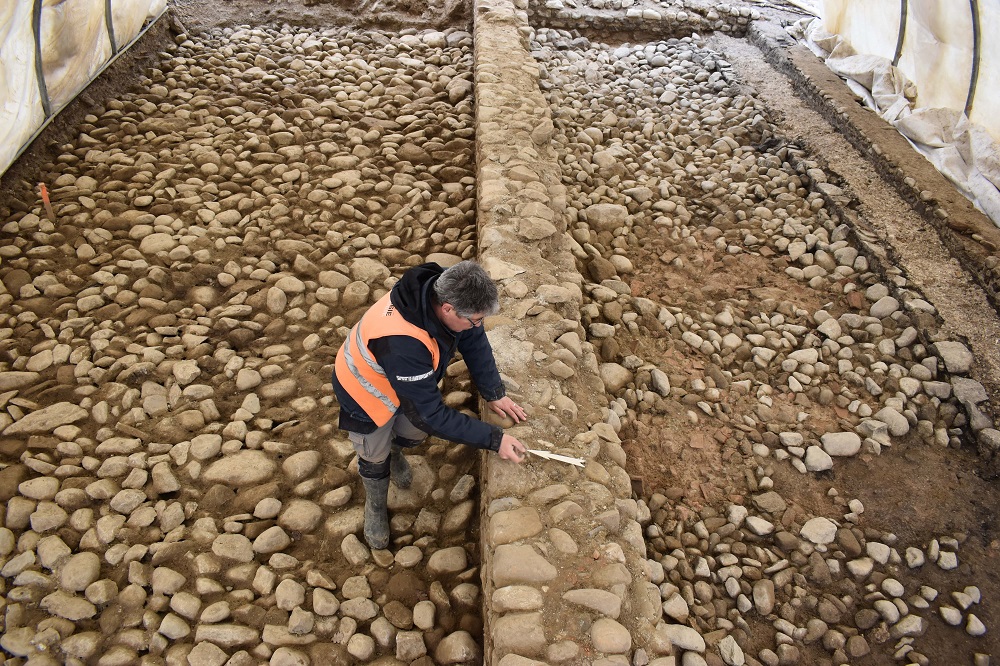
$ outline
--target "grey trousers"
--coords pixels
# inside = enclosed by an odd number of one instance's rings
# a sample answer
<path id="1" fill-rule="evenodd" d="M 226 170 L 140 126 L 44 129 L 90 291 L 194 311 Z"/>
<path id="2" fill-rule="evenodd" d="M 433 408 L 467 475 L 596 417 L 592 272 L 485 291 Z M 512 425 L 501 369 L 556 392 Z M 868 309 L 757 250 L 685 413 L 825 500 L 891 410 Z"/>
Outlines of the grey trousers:
<path id="1" fill-rule="evenodd" d="M 371 433 L 365 434 L 349 432 L 349 438 L 356 452 L 360 458 L 371 463 L 382 463 L 389 457 L 393 440 L 405 440 L 404 447 L 417 445 L 427 437 L 427 433 L 417 428 L 401 412 L 397 412 L 387 423 Z"/>

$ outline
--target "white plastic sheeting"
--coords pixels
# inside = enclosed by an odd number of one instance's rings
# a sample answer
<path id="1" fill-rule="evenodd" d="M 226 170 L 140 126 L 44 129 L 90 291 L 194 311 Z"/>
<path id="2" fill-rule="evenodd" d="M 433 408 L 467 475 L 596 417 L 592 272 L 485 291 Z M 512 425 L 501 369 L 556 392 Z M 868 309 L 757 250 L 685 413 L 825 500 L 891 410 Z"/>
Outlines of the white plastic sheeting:
<path id="1" fill-rule="evenodd" d="M 34 36 L 32 28 L 32 4 L 28 2 L 16 2 L 12 0 L 1 0 L 0 5 L 0 95 L 2 99 L 0 106 L 0 174 L 8 167 L 22 145 L 44 121 L 45 115 L 36 81 Z"/>
<path id="2" fill-rule="evenodd" d="M 938 107 L 964 110 L 968 95 L 973 66 L 973 23 L 969 3 L 954 0 L 944 3 L 934 0 L 908 0 L 908 15 L 905 27 L 905 37 L 898 65 L 905 75 L 916 84 L 918 91 L 917 106 L 922 107 Z"/>
<path id="3" fill-rule="evenodd" d="M 1000 0 L 948 0 L 823 0 L 822 14 L 824 30 L 840 36 L 858 53 L 879 56 L 892 60 L 897 57 L 896 48 L 901 34 L 903 38 L 896 64 L 905 76 L 916 85 L 918 92 L 917 107 L 944 107 L 962 111 L 966 108 L 975 61 L 973 4 L 979 24 L 980 45 L 978 79 L 969 116 L 971 121 L 985 127 L 1000 141 L 1000 115 L 994 113 L 1000 103 L 1000 90 L 996 85 L 1000 79 Z"/>
<path id="4" fill-rule="evenodd" d="M 42 20 L 40 33 L 43 68 L 50 101 L 53 108 L 58 108 L 70 101 L 112 55 L 110 40 L 105 26 L 104 13 L 104 0 L 43 0 Z"/>
<path id="5" fill-rule="evenodd" d="M 55 113 L 72 100 L 112 58 L 114 51 L 107 24 L 105 0 L 0 0 L 0 173 L 6 170 L 24 145 L 47 120 L 44 99 L 46 93 L 50 110 Z M 148 19 L 158 16 L 166 7 L 166 0 L 112 0 L 110 4 L 115 46 L 120 49 L 136 37 Z M 36 73 L 36 40 L 33 23 L 36 1 L 41 3 L 38 40 L 45 91 L 39 84 Z"/>
<path id="6" fill-rule="evenodd" d="M 974 70 L 973 21 L 969 3 L 931 0 L 906 0 L 906 21 L 901 21 L 901 0 L 824 0 L 823 19 L 804 19 L 793 30 L 836 73 L 884 119 L 892 124 L 984 213 L 1000 227 L 1000 117 L 996 112 L 999 94 L 995 86 L 1000 60 L 995 38 L 1000 28 L 1000 0 L 980 0 L 978 9 L 983 47 L 970 117 L 965 115 Z M 900 44 L 900 26 L 905 26 Z M 898 55 L 898 67 L 891 62 Z"/>

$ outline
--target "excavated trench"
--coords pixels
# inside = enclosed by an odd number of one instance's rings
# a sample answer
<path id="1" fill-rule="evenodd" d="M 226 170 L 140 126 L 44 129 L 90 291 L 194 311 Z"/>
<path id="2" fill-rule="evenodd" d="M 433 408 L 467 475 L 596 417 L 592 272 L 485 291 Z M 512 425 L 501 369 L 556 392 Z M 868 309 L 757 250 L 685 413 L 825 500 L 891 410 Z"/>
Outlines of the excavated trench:
<path id="1" fill-rule="evenodd" d="M 632 482 L 653 513 L 646 534 L 666 617 L 697 628 L 729 663 L 739 663 L 728 637 L 760 663 L 954 663 L 956 651 L 967 664 L 993 641 L 975 637 L 994 614 L 989 598 L 998 581 L 989 564 L 998 543 L 992 512 L 998 493 L 973 471 L 980 465 L 959 447 L 975 443 L 962 404 L 952 393 L 943 357 L 950 343 L 925 296 L 899 266 L 850 225 L 846 208 L 859 206 L 836 186 L 851 163 L 830 168 L 822 155 L 809 154 L 808 137 L 790 136 L 768 107 L 771 102 L 791 116 L 797 109 L 787 98 L 766 99 L 739 79 L 727 55 L 694 38 L 608 44 L 567 31 L 539 29 L 531 46 L 551 110 L 585 293 L 583 320 L 608 372 L 604 381 L 614 396 L 608 421 L 620 427 Z M 928 564 L 942 547 L 956 554 L 957 575 L 942 575 L 953 563 Z M 721 38 L 714 41 L 743 58 L 753 49 Z M 863 192 L 861 208 L 897 205 Z M 808 114 L 798 107 L 798 116 L 781 118 L 795 129 Z M 823 523 L 830 532 L 819 539 L 809 529 Z M 925 276 L 927 283 L 947 290 L 946 281 Z M 953 316 L 949 326 L 972 333 Z M 988 324 L 996 321 L 982 298 Z M 853 439 L 847 450 L 836 442 Z"/>
<path id="2" fill-rule="evenodd" d="M 411 652 L 410 661 L 457 631 L 442 659 L 478 649 L 469 636 L 483 633 L 477 584 L 476 456 L 464 447 L 437 442 L 411 458 L 416 478 L 409 492 L 391 492 L 393 551 L 373 554 L 355 538 L 363 522 L 363 494 L 350 467 L 352 447 L 335 429 L 337 411 L 329 385 L 332 360 L 349 327 L 408 267 L 426 260 L 447 263 L 475 255 L 475 195 L 470 34 L 456 29 L 408 36 L 343 30 L 236 28 L 178 39 L 134 89 L 90 111 L 56 160 L 19 182 L 3 196 L 4 388 L 3 490 L 6 618 L 4 648 L 19 658 L 48 648 L 63 656 L 103 663 L 135 663 L 144 655 L 181 659 L 198 643 L 196 658 L 212 658 L 221 646 L 255 660 L 323 638 L 315 663 Z M 475 408 L 466 375 L 449 378 L 445 400 L 454 408 Z M 55 221 L 36 208 L 35 182 L 49 183 Z M 65 550 L 76 554 L 54 578 L 55 562 Z M 21 421 L 22 414 L 49 414 L 44 424 Z"/>
<path id="3" fill-rule="evenodd" d="M 416 477 L 410 491 L 391 490 L 392 548 L 372 553 L 360 540 L 363 499 L 350 444 L 338 429 L 329 380 L 334 355 L 350 326 L 410 266 L 426 261 L 453 262 L 478 253 L 474 47 L 464 9 L 448 3 L 395 3 L 384 20 L 411 30 L 322 29 L 322 10 L 298 27 L 210 27 L 233 21 L 224 8 L 203 19 L 207 32 L 176 35 L 134 85 L 73 116 L 6 176 L 1 198 L 0 494 L 6 505 L 0 536 L 4 623 L 0 644 L 11 663 L 481 663 L 498 635 L 484 632 L 484 595 L 479 521 L 518 502 L 498 503 L 481 515 L 479 455 L 435 439 L 410 457 Z M 694 628 L 703 642 L 673 632 L 673 655 L 684 664 L 973 663 L 973 655 L 996 653 L 996 488 L 981 476 L 973 429 L 989 405 L 935 305 L 885 246 L 855 226 L 857 202 L 844 192 L 845 174 L 794 129 L 794 109 L 750 85 L 742 43 L 688 37 L 619 43 L 538 25 L 527 42 L 554 128 L 551 141 L 566 191 L 567 236 L 583 283 L 580 322 L 599 361 L 604 421 L 622 437 L 635 499 L 647 505 L 645 577 L 658 588 L 661 623 Z M 530 656 L 556 663 L 592 663 L 599 604 L 546 613 L 545 631 L 566 638 Z M 459 361 L 447 372 L 446 403 L 477 411 L 476 392 Z M 668 657 L 625 648 L 605 663 L 671 663 Z M 604 515 L 583 548 L 613 536 L 619 522 Z M 56 220 L 49 220 L 37 197 L 36 183 L 48 183 Z M 584 480 L 568 471 L 563 480 L 575 494 Z M 194 8 L 181 7 L 186 24 L 200 26 Z"/>

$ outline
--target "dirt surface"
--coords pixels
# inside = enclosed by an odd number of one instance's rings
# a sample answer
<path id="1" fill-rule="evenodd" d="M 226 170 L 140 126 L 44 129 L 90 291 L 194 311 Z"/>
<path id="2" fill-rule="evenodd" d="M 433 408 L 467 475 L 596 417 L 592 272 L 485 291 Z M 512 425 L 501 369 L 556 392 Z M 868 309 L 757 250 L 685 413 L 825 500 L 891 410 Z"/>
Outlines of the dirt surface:
<path id="1" fill-rule="evenodd" d="M 107 100 L 118 99 L 125 92 L 137 86 L 146 69 L 160 61 L 157 53 L 170 45 L 177 30 L 177 24 L 172 22 L 169 13 L 163 16 L 127 51 L 122 52 L 106 70 L 58 114 L 32 144 L 26 147 L 22 155 L 0 177 L 0 192 L 12 192 L 22 180 L 32 181 L 42 165 L 55 161 L 63 151 L 63 147 L 75 139 L 79 132 L 78 128 L 86 116 L 106 106 Z M 35 201 L 24 201 L 24 205 L 33 205 Z"/>
<path id="2" fill-rule="evenodd" d="M 230 65 L 215 57 L 222 40 L 216 31 L 218 41 L 206 46 L 204 39 L 176 39 L 186 45 L 156 51 L 163 42 L 150 42 L 131 57 L 138 68 L 151 57 L 156 65 L 128 75 L 103 80 L 78 100 L 77 112 L 62 116 L 44 141 L 49 148 L 34 151 L 10 175 L 11 186 L 0 193 L 0 214 L 4 217 L 0 284 L 3 285 L 3 306 L 0 308 L 4 325 L 11 324 L 0 333 L 0 369 L 7 379 L 14 363 L 25 368 L 28 356 L 75 306 L 77 292 L 108 273 L 101 273 L 102 265 L 121 272 L 121 284 L 138 284 L 144 298 L 157 299 L 165 311 L 154 313 L 138 305 L 137 293 L 125 297 L 113 287 L 116 298 L 87 315 L 96 327 L 135 337 L 136 348 L 121 339 L 108 345 L 108 367 L 123 355 L 146 344 L 158 345 L 167 337 L 171 354 L 202 364 L 206 381 L 218 386 L 209 418 L 227 419 L 243 405 L 244 392 L 209 350 L 223 344 L 232 355 L 245 354 L 248 359 L 263 353 L 269 339 L 298 357 L 288 365 L 288 393 L 259 411 L 261 419 L 251 426 L 267 428 L 271 438 L 263 447 L 275 469 L 289 461 L 295 449 L 325 457 L 307 472 L 292 479 L 279 473 L 252 487 L 211 482 L 202 492 L 196 477 L 202 480 L 200 464 L 196 475 L 156 494 L 160 508 L 173 502 L 176 519 L 204 520 L 200 525 L 214 528 L 217 519 L 228 522 L 224 530 L 244 532 L 255 539 L 276 524 L 276 520 L 254 521 L 253 525 L 238 524 L 251 518 L 257 504 L 266 498 L 280 499 L 285 504 L 304 501 L 317 506 L 313 515 L 334 521 L 289 527 L 291 541 L 278 560 L 266 559 L 285 575 L 308 576 L 326 590 L 344 590 L 354 584 L 359 594 L 370 594 L 400 628 L 413 628 L 412 607 L 421 600 L 444 605 L 435 612 L 434 626 L 421 634 L 421 645 L 432 652 L 446 635 L 459 630 L 478 637 L 483 631 L 478 586 L 478 544 L 472 536 L 479 531 L 476 498 L 472 494 L 480 453 L 465 446 L 431 441 L 409 456 L 415 473 L 411 490 L 389 490 L 389 504 L 392 509 L 393 551 L 373 555 L 358 542 L 352 555 L 345 549 L 346 534 L 361 533 L 364 496 L 355 468 L 349 468 L 354 449 L 341 436 L 334 435 L 337 413 L 329 383 L 338 344 L 369 302 L 338 303 L 334 309 L 313 300 L 306 308 L 324 309 L 311 320 L 283 316 L 248 321 L 250 328 L 213 331 L 205 336 L 207 344 L 189 353 L 176 344 L 184 327 L 195 324 L 195 311 L 207 315 L 205 304 L 214 305 L 216 290 L 234 290 L 222 298 L 243 302 L 265 282 L 265 273 L 289 270 L 295 258 L 279 256 L 283 240 L 300 243 L 295 253 L 301 267 L 304 260 L 333 268 L 344 262 L 357 266 L 354 253 L 376 257 L 375 265 L 389 266 L 397 273 L 424 260 L 414 250 L 385 247 L 396 253 L 381 255 L 368 244 L 375 233 L 369 224 L 378 225 L 375 208 L 391 209 L 387 217 L 402 210 L 398 218 L 400 233 L 408 241 L 414 234 L 422 238 L 421 253 L 459 252 L 471 247 L 474 226 L 459 223 L 459 216 L 474 208 L 471 100 L 466 89 L 451 102 L 443 84 L 418 98 L 415 89 L 395 88 L 386 98 L 367 95 L 379 110 L 370 115 L 345 111 L 343 123 L 298 125 L 302 118 L 292 110 L 303 100 L 327 100 L 341 80 L 332 77 L 318 81 L 317 67 L 301 67 L 301 80 L 291 77 L 293 69 L 284 71 L 286 87 L 273 94 L 262 93 L 255 84 L 240 92 L 243 102 L 261 114 L 253 125 L 262 126 L 265 147 L 269 148 L 267 129 L 272 122 L 285 123 L 278 114 L 284 114 L 302 144 L 322 143 L 331 157 L 313 150 L 310 165 L 300 164 L 319 183 L 344 170 L 333 164 L 360 165 L 370 182 L 357 184 L 367 198 L 354 200 L 367 205 L 366 223 L 319 208 L 297 185 L 293 190 L 272 168 L 286 174 L 285 158 L 261 163 L 271 180 L 244 181 L 232 171 L 231 192 L 268 190 L 286 216 L 277 222 L 279 215 L 271 212 L 260 216 L 262 223 L 278 222 L 273 234 L 245 230 L 225 236 L 238 241 L 238 247 L 207 242 L 204 262 L 182 263 L 164 253 L 157 256 L 151 251 L 134 269 L 115 262 L 121 257 L 142 257 L 137 236 L 130 236 L 141 224 L 111 221 L 112 215 L 137 210 L 133 202 L 138 189 L 152 183 L 137 183 L 128 197 L 117 189 L 140 170 L 113 169 L 103 160 L 113 150 L 124 161 L 156 144 L 155 170 L 176 181 L 150 189 L 148 221 L 169 219 L 179 228 L 196 217 L 194 210 L 215 204 L 218 182 L 205 183 L 199 194 L 182 204 L 177 191 L 183 192 L 197 160 L 186 152 L 194 135 L 211 143 L 217 124 L 193 129 L 192 107 L 180 108 L 168 99 L 166 85 L 138 85 L 137 76 L 161 77 L 154 82 L 173 86 L 183 74 L 171 71 L 171 82 L 162 72 L 180 61 L 199 67 L 201 79 L 193 83 L 190 92 L 177 86 L 174 100 L 203 94 L 214 115 L 232 106 L 234 90 L 205 84 L 204 80 L 233 74 Z M 157 373 L 150 364 L 118 374 L 123 365 L 139 357 L 124 358 L 112 371 L 122 383 L 95 379 L 95 384 L 76 376 L 71 365 L 60 361 L 39 369 L 45 376 L 15 390 L 4 389 L 0 404 L 4 418 L 65 400 L 66 404 L 92 406 L 99 385 L 115 384 L 108 398 L 113 402 L 125 392 L 133 392 L 126 400 L 141 402 L 153 387 L 165 382 L 173 388 L 169 406 L 119 419 L 118 407 L 110 408 L 107 429 L 93 419 L 71 434 L 88 446 L 109 436 L 112 427 L 143 444 L 142 458 L 163 453 L 191 432 L 171 419 L 176 415 L 194 417 L 193 428 L 202 429 L 206 421 L 194 411 L 170 372 Z M 212 558 L 210 532 L 206 542 L 167 539 L 153 523 L 155 518 L 129 525 L 119 534 L 122 541 L 150 554 L 150 544 L 158 542 L 156 566 L 173 566 L 197 594 L 198 603 L 212 603 L 213 595 L 225 596 L 235 588 L 241 602 L 234 602 L 232 617 L 244 626 L 288 625 L 288 613 L 276 607 L 273 598 L 263 606 L 245 603 L 256 565 L 220 573 L 218 585 L 194 587 L 206 557 Z M 449 209 L 458 217 L 431 216 L 419 222 L 405 210 L 400 192 L 375 193 L 373 182 L 385 177 L 388 185 L 395 175 L 411 184 L 432 177 L 424 167 L 396 157 L 373 156 L 368 150 L 365 163 L 338 146 L 350 146 L 347 134 L 379 113 L 387 126 L 408 133 L 407 147 L 429 162 L 432 158 L 419 146 L 426 143 L 445 166 L 422 191 L 435 198 L 435 209 Z M 65 462 L 69 458 L 55 452 L 55 439 L 14 433 L 2 422 L 5 436 L 0 438 L 0 503 L 4 504 L 1 541 L 17 530 L 18 547 L 34 549 L 29 523 L 14 520 L 20 484 L 33 475 L 52 472 L 47 462 L 53 454 Z M 187 663 L 184 641 L 158 644 L 154 630 L 132 649 L 115 644 L 119 631 L 128 635 L 143 619 L 143 610 L 126 611 L 115 602 L 98 613 L 79 615 L 62 637 L 93 630 L 97 636 L 107 636 L 108 648 L 116 651 L 115 663 L 138 663 L 146 654 L 165 654 L 167 663 Z M 18 663 L 16 656 L 52 649 L 52 662 L 69 654 L 58 651 L 58 644 L 36 642 L 33 645 L 16 638 L 51 620 L 41 597 L 18 582 L 5 569 L 0 634 L 7 634 L 3 654 Z M 313 643 L 311 663 L 353 663 L 346 646 L 357 629 L 357 621 L 340 622 L 332 613 L 309 618 L 306 632 L 315 634 L 301 644 Z M 140 563 L 107 555 L 107 543 L 89 544 L 79 529 L 68 526 L 58 534 L 68 548 L 98 551 L 105 559 L 108 585 L 119 591 L 130 584 Z M 471 67 L 471 37 L 460 35 L 463 46 L 426 56 L 437 64 L 412 60 L 411 71 L 420 81 L 441 64 L 454 65 L 456 78 Z M 390 43 L 392 35 L 360 35 L 341 29 L 333 38 L 353 47 L 354 55 L 375 62 L 382 56 L 375 38 L 382 47 Z M 451 571 L 444 577 L 421 571 L 423 556 L 450 547 L 463 552 L 460 571 Z M 450 405 L 456 409 L 475 405 L 466 374 L 444 382 Z M 274 31 L 260 32 L 257 43 L 238 45 L 245 54 L 256 48 L 279 60 L 284 57 Z M 83 494 L 85 471 L 78 456 L 66 466 L 74 468 L 57 483 L 69 492 Z M 35 182 L 44 181 L 51 184 L 51 202 L 56 220 L 40 219 L 35 213 L 45 214 L 34 191 Z M 65 280 L 54 293 L 35 290 L 32 281 L 38 275 L 53 276 L 47 284 Z M 341 494 L 323 510 L 309 499 L 339 488 Z M 260 256 L 267 267 L 252 278 L 242 271 L 240 263 L 257 262 Z M 305 352 L 304 339 L 308 327 L 318 345 L 300 357 L 291 347 Z M 145 128 L 169 126 L 170 139 L 158 135 L 155 143 Z M 407 546 L 413 557 L 406 566 L 397 565 L 394 555 Z M 233 147 L 232 136 L 221 134 L 216 145 L 224 152 Z M 398 629 L 383 616 L 383 643 Z M 250 646 L 269 659 L 272 650 L 260 639 Z M 90 208 L 81 207 L 81 191 L 73 183 L 85 184 L 93 198 L 83 196 Z M 144 470 L 135 484 L 145 496 L 148 476 Z M 383 236 L 396 234 L 396 220 L 389 218 Z M 228 264 L 242 278 L 221 276 L 220 270 Z M 308 402 L 296 416 L 293 393 Z M 343 194 L 350 188 L 337 181 L 329 191 Z M 87 254 L 88 238 L 103 251 Z M 106 507 L 82 512 L 90 517 L 110 510 Z M 424 44 L 412 46 L 411 56 L 424 53 Z M 284 372 L 269 353 L 271 371 Z M 389 272 L 372 279 L 379 289 Z M 443 178 L 468 179 L 460 187 Z M 149 96 L 160 94 L 159 104 L 147 102 Z M 363 241 L 349 247 L 344 239 Z M 245 442 L 235 441 L 230 444 L 242 449 Z M 397 65 L 400 77 L 409 71 Z M 340 47 L 329 41 L 327 51 Z M 296 143 L 299 157 L 306 152 Z M 198 527 L 185 534 L 199 534 Z M 68 328 L 64 340 L 73 336 Z M 240 515 L 236 522 L 225 520 Z"/>
<path id="3" fill-rule="evenodd" d="M 710 42 L 728 56 L 743 81 L 765 100 L 776 121 L 786 129 L 788 137 L 807 146 L 827 164 L 827 170 L 840 178 L 844 189 L 854 197 L 860 222 L 895 254 L 913 285 L 923 291 L 935 305 L 944 321 L 943 332 L 968 341 L 979 361 L 976 376 L 988 389 L 994 404 L 1000 404 L 1000 319 L 976 280 L 945 247 L 936 229 L 911 207 L 856 149 L 801 97 L 786 77 L 769 65 L 761 52 L 747 41 L 714 34 Z M 895 157 L 904 173 L 924 172 L 929 166 L 928 161 L 914 150 Z M 878 124 L 893 132 L 872 113 L 862 109 L 861 115 L 871 116 L 871 127 Z M 972 207 L 949 184 L 950 198 L 961 199 L 964 209 Z"/>
<path id="4" fill-rule="evenodd" d="M 173 7 L 178 18 L 187 30 L 197 33 L 216 27 L 229 27 L 239 25 L 277 25 L 286 24 L 305 27 L 322 28 L 341 26 L 352 26 L 362 29 L 404 30 L 409 29 L 444 29 L 450 27 L 471 28 L 471 4 L 465 0 L 362 0 L 356 3 L 345 0 L 292 0 L 285 1 L 251 0 L 237 2 L 226 0 L 216 3 L 206 3 L 193 0 L 174 0 Z"/>
<path id="5" fill-rule="evenodd" d="M 989 627 L 1000 618 L 1000 577 L 995 566 L 1000 550 L 1000 529 L 994 511 L 1000 503 L 1000 489 L 976 474 L 980 463 L 973 449 L 930 447 L 912 435 L 877 456 L 869 454 L 838 462 L 832 470 L 813 475 L 799 473 L 784 461 L 771 461 L 763 468 L 749 449 L 759 432 L 740 442 L 739 418 L 759 408 L 755 397 L 730 388 L 723 391 L 728 424 L 708 417 L 684 396 L 638 418 L 625 440 L 632 475 L 641 479 L 645 498 L 661 492 L 669 499 L 666 510 L 681 525 L 724 513 L 729 504 L 746 502 L 761 489 L 758 480 L 762 471 L 789 505 L 779 521 L 788 527 L 810 514 L 840 518 L 849 499 L 858 498 L 866 508 L 858 524 L 871 540 L 894 535 L 894 547 L 901 552 L 908 546 L 924 547 L 934 539 L 953 537 L 960 545 L 960 569 L 949 573 L 928 565 L 914 571 L 902 564 L 891 571 L 910 586 L 929 585 L 945 596 L 968 585 L 978 585 L 984 601 L 975 611 Z M 769 67 L 758 50 L 744 41 L 714 35 L 710 41 L 733 63 L 747 89 L 763 101 L 784 137 L 807 147 L 856 198 L 851 205 L 866 228 L 874 232 L 913 283 L 923 289 L 942 315 L 942 332 L 966 339 L 977 351 L 979 378 L 996 397 L 998 356 L 993 352 L 1000 336 L 995 313 L 975 283 L 941 245 L 935 230 L 922 220 L 848 143 L 796 97 L 788 80 Z M 723 305 L 759 304 L 767 298 L 788 301 L 810 313 L 824 306 L 835 317 L 854 308 L 845 294 L 808 289 L 782 272 L 782 261 L 758 256 L 725 256 L 705 240 L 682 246 L 651 234 L 629 253 L 637 269 L 630 282 L 634 294 L 689 311 L 716 311 Z M 977 640 L 928 611 L 929 629 L 913 646 L 934 664 L 970 664 L 976 653 L 998 654 L 1000 643 L 994 631 Z M 623 354 L 659 359 L 676 386 L 711 377 L 704 359 L 670 336 L 619 338 Z M 793 399 L 793 395 L 776 389 L 765 438 L 793 424 L 803 409 L 813 430 L 834 429 L 851 415 L 843 407 Z M 891 664 L 897 642 L 876 632 L 869 636 L 872 652 L 849 663 Z M 803 649 L 801 663 L 828 663 L 829 653 L 818 642 Z M 768 647 L 768 624 L 751 622 L 757 648 Z M 827 590 L 810 583 L 810 590 L 841 596 L 847 593 L 835 583 Z M 740 317 L 753 315 L 752 306 L 740 312 Z"/>
<path id="6" fill-rule="evenodd" d="M 971 374 L 987 388 L 993 405 L 1000 404 L 1000 316 L 979 284 L 975 272 L 988 270 L 976 265 L 977 257 L 965 255 L 961 260 L 948 250 L 964 250 L 973 242 L 952 231 L 969 226 L 991 239 L 996 239 L 997 229 L 980 213 L 915 150 L 898 148 L 905 140 L 858 101 L 850 116 L 863 124 L 858 130 L 877 133 L 879 142 L 887 144 L 905 179 L 911 174 L 924 182 L 933 181 L 933 197 L 948 204 L 952 229 L 939 229 L 904 200 L 893 184 L 882 178 L 872 164 L 814 108 L 814 101 L 768 64 L 761 51 L 747 41 L 715 34 L 709 42 L 728 56 L 743 79 L 767 105 L 773 117 L 795 142 L 808 147 L 851 197 L 850 208 L 857 213 L 855 220 L 863 234 L 871 234 L 906 274 L 910 284 L 919 289 L 934 303 L 942 322 L 941 333 L 965 341 L 976 354 L 977 363 Z M 831 88 L 828 70 L 818 59 L 804 64 L 798 56 L 795 61 L 812 75 L 819 69 L 828 75 L 822 82 L 836 99 L 852 93 L 835 78 Z"/>

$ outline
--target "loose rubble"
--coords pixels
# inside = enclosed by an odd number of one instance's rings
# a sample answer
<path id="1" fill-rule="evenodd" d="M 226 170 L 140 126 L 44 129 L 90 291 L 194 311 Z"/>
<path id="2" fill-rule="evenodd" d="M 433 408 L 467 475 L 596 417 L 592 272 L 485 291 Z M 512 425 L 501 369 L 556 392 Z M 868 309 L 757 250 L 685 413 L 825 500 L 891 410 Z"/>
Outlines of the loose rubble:
<path id="1" fill-rule="evenodd" d="M 0 534 L 0 570 L 4 583 L 4 651 L 33 663 L 344 663 L 388 654 L 410 661 L 426 653 L 444 665 L 481 659 L 477 552 L 472 547 L 476 457 L 463 447 L 434 443 L 413 456 L 414 489 L 390 494 L 395 553 L 370 551 L 355 538 L 363 520 L 350 443 L 334 430 L 336 411 L 328 385 L 332 359 L 349 326 L 407 267 L 428 260 L 450 263 L 473 254 L 475 190 L 471 90 L 471 34 L 456 30 L 404 35 L 237 28 L 193 39 L 182 35 L 144 82 L 145 92 L 124 96 L 88 117 L 49 174 L 56 224 L 12 198 L 6 197 L 0 326 L 3 452 L 0 488 L 6 507 Z M 468 379 L 458 378 L 450 389 L 456 406 L 469 402 Z"/>
<path id="2" fill-rule="evenodd" d="M 837 218 L 842 195 L 808 154 L 777 136 L 755 100 L 736 88 L 728 62 L 691 39 L 609 47 L 561 30 L 539 29 L 531 45 L 551 107 L 572 222 L 571 231 L 589 299 L 582 318 L 601 357 L 601 377 L 609 393 L 620 395 L 607 412 L 608 423 L 636 434 L 630 453 L 677 417 L 697 426 L 708 418 L 726 424 L 717 437 L 724 450 L 746 458 L 752 495 L 721 513 L 711 505 L 740 490 L 717 488 L 700 511 L 675 504 L 687 490 L 675 487 L 651 495 L 652 522 L 645 530 L 655 558 L 649 561 L 668 621 L 696 627 L 726 663 L 797 664 L 821 644 L 822 663 L 844 663 L 868 654 L 879 643 L 895 639 L 897 658 L 925 664 L 917 649 L 939 591 L 923 585 L 904 586 L 894 574 L 917 580 L 926 561 L 948 571 L 958 568 L 960 539 L 907 545 L 905 565 L 895 536 L 857 527 L 865 507 L 853 499 L 840 516 L 808 516 L 771 490 L 774 462 L 788 463 L 805 475 L 835 469 L 838 459 L 877 455 L 911 431 L 928 445 L 959 447 L 967 433 L 986 433 L 994 426 L 979 408 L 988 399 L 981 385 L 968 378 L 973 356 L 960 342 L 937 338 L 934 309 L 897 269 L 884 266 L 895 282 L 881 284 L 861 240 Z M 727 294 L 720 283 L 693 294 L 683 288 L 712 261 L 723 270 L 749 260 L 748 255 L 771 262 L 776 278 L 746 299 Z M 749 624 L 755 616 L 773 622 L 773 645 L 745 655 L 755 633 Z M 941 615 L 973 636 L 982 630 L 978 617 L 949 607 Z M 690 281 L 669 280 L 664 289 L 650 283 L 653 262 Z M 643 335 L 662 338 L 654 356 L 628 355 Z M 808 310 L 795 302 L 796 293 L 803 303 L 823 298 L 831 304 Z M 705 653 L 703 644 L 674 642 L 676 648 Z M 836 424 L 815 417 L 829 409 L 836 413 Z M 674 455 L 688 445 L 680 429 Z M 701 378 L 679 368 L 703 368 Z M 955 398 L 968 383 L 970 399 Z"/>

